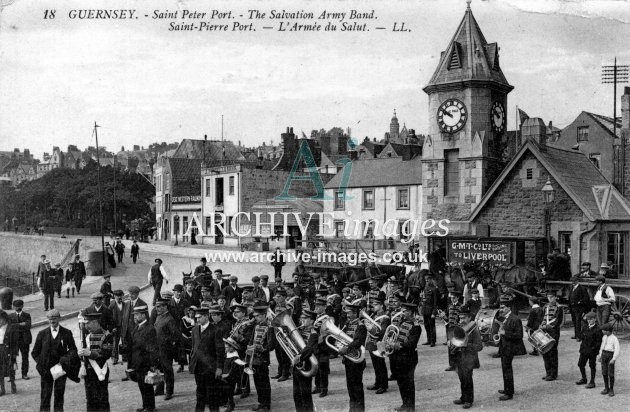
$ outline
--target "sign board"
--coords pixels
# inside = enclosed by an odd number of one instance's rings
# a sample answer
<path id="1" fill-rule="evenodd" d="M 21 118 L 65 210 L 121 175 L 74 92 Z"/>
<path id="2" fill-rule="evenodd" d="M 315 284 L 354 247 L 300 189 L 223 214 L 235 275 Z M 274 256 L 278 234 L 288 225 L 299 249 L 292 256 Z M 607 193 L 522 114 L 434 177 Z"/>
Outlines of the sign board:
<path id="1" fill-rule="evenodd" d="M 173 197 L 172 199 L 172 203 L 186 203 L 201 202 L 201 198 L 200 194 L 195 196 L 183 196 Z"/>
<path id="2" fill-rule="evenodd" d="M 481 260 L 499 264 L 509 264 L 513 263 L 512 242 L 485 241 L 475 240 L 451 240 L 448 244 L 448 260 L 456 262 L 468 262 Z"/>

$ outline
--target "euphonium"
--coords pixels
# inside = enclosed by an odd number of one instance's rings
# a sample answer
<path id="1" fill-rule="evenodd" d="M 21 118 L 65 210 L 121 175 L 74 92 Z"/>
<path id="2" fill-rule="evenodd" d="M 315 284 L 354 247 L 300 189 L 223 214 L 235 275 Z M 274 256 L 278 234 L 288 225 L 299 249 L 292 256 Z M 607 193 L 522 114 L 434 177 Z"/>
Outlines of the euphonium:
<path id="1" fill-rule="evenodd" d="M 359 312 L 359 318 L 363 320 L 363 324 L 364 324 L 370 337 L 375 338 L 380 334 L 381 330 L 381 326 L 366 313 L 368 312 L 364 309 Z"/>
<path id="2" fill-rule="evenodd" d="M 290 359 L 292 360 L 302 352 L 306 345 L 301 335 L 295 325 L 288 311 L 284 311 L 276 316 L 272 322 L 272 326 L 275 328 L 277 341 Z M 311 355 L 308 360 L 296 366 L 300 373 L 307 378 L 315 375 L 318 370 L 318 362 L 315 355 Z"/>
<path id="3" fill-rule="evenodd" d="M 383 339 L 376 344 L 377 349 L 371 352 L 375 355 L 382 358 L 390 356 L 393 353 L 394 349 L 393 349 L 399 335 L 399 328 L 391 323 L 385 331 Z"/>
<path id="4" fill-rule="evenodd" d="M 347 346 L 352 343 L 353 339 L 336 326 L 332 318 L 328 318 L 322 323 L 321 330 L 321 336 L 325 336 L 325 340 L 328 347 L 329 347 L 337 353 L 339 353 L 340 349 Z M 344 355 L 347 359 L 355 363 L 361 363 L 365 358 L 365 350 L 364 346 L 362 346 L 357 350 L 350 351 Z M 331 342 L 330 337 L 333 341 Z"/>

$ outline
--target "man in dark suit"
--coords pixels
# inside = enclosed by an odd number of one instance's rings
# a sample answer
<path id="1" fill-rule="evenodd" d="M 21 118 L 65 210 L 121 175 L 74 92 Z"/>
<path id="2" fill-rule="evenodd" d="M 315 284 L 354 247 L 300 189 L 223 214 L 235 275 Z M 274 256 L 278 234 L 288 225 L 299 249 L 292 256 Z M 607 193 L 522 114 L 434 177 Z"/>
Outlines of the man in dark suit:
<path id="1" fill-rule="evenodd" d="M 145 383 L 145 377 L 150 370 L 155 370 L 159 365 L 156 329 L 148 322 L 148 310 L 147 306 L 138 306 L 133 309 L 133 315 L 136 326 L 131 334 L 131 346 L 129 356 L 129 367 L 135 371 L 138 385 L 142 399 L 142 412 L 149 412 L 155 410 L 155 398 L 153 385 Z"/>
<path id="2" fill-rule="evenodd" d="M 114 327 L 113 316 L 111 310 L 104 304 L 103 299 L 103 294 L 100 292 L 94 292 L 91 297 L 93 303 L 87 308 L 83 311 L 83 315 L 94 313 L 101 313 L 100 326 L 104 329 L 110 332 L 112 331 Z"/>
<path id="3" fill-rule="evenodd" d="M 80 255 L 76 254 L 75 257 L 75 261 L 70 264 L 69 269 L 71 271 L 76 287 L 77 293 L 79 295 L 82 283 L 86 276 L 86 271 L 85 264 L 80 259 Z"/>
<path id="4" fill-rule="evenodd" d="M 48 311 L 50 307 L 50 309 L 54 309 L 54 299 L 56 276 L 56 272 L 52 269 L 48 260 L 46 260 L 44 254 L 43 256 L 44 262 L 40 262 L 38 269 L 39 286 L 41 290 L 44 295 L 44 305 L 45 311 Z"/>
<path id="5" fill-rule="evenodd" d="M 137 307 L 146 307 L 147 305 L 143 300 L 139 298 L 140 289 L 136 286 L 132 286 L 128 289 L 129 293 L 129 302 L 126 302 L 123 307 L 122 316 L 122 324 L 120 334 L 123 346 L 125 349 L 123 355 L 123 361 L 127 360 L 129 349 L 131 348 L 132 340 L 132 332 L 135 326 L 133 310 Z M 125 377 L 121 380 L 126 381 L 129 379 Z"/>
<path id="6" fill-rule="evenodd" d="M 523 328 L 521 320 L 518 318 L 517 311 L 512 308 L 514 300 L 514 296 L 510 294 L 503 294 L 500 299 L 502 312 L 505 319 L 502 327 L 499 332 L 500 337 L 499 348 L 499 355 L 501 358 L 501 362 L 503 377 L 504 389 L 498 391 L 501 395 L 499 399 L 503 401 L 512 399 L 514 394 L 514 385 L 512 363 L 513 357 L 526 354 L 526 350 L 523 341 Z"/>
<path id="7" fill-rule="evenodd" d="M 578 361 L 578 365 L 582 378 L 575 383 L 578 385 L 582 385 L 587 383 L 585 367 L 587 362 L 589 363 L 590 371 L 590 381 L 586 387 L 586 388 L 590 389 L 595 387 L 596 363 L 596 359 L 600 349 L 601 343 L 603 338 L 603 334 L 600 328 L 597 324 L 596 316 L 594 312 L 589 312 L 584 316 L 589 325 L 582 330 L 580 337 L 582 339 L 579 351 L 580 355 Z"/>
<path id="8" fill-rule="evenodd" d="M 103 303 L 105 307 L 109 308 L 111 302 L 111 298 L 113 297 L 111 281 L 111 274 L 106 273 L 103 276 L 104 281 L 102 285 L 101 284 L 100 292 L 103 296 Z"/>
<path id="9" fill-rule="evenodd" d="M 157 385 L 156 391 L 156 395 L 165 395 L 164 400 L 169 400 L 173 397 L 174 385 L 174 381 L 173 360 L 177 358 L 178 349 L 181 344 L 181 336 L 179 328 L 179 323 L 175 321 L 168 309 L 170 299 L 159 298 L 156 302 L 155 307 L 157 314 L 154 326 L 156 330 L 160 368 L 164 374 L 164 382 Z"/>
<path id="10" fill-rule="evenodd" d="M 214 272 L 214 277 L 217 282 L 219 286 L 217 290 L 216 286 L 215 285 L 213 292 L 213 296 L 218 296 L 221 292 L 224 289 L 230 285 L 229 275 L 224 275 L 222 269 L 216 269 Z"/>
<path id="11" fill-rule="evenodd" d="M 124 292 L 121 290 L 114 290 L 112 293 L 115 299 L 110 304 L 109 308 L 112 314 L 112 323 L 113 327 L 112 330 L 114 346 L 112 352 L 113 364 L 118 364 L 119 350 L 123 320 L 123 314 L 125 307 L 129 305 L 129 302 L 123 302 L 123 298 Z"/>
<path id="12" fill-rule="evenodd" d="M 156 301 L 160 296 L 161 289 L 164 281 L 168 285 L 169 279 L 168 275 L 162 265 L 163 261 L 159 258 L 155 258 L 155 264 L 151 268 L 148 274 L 148 282 L 152 285 L 154 290 L 154 294 L 152 303 L 155 304 Z"/>
<path id="13" fill-rule="evenodd" d="M 425 327 L 427 336 L 427 341 L 422 345 L 429 345 L 433 348 L 436 344 L 436 324 L 435 319 L 437 314 L 439 299 L 439 291 L 435 285 L 433 275 L 428 272 L 425 277 L 426 285 L 422 293 L 422 306 L 421 313 L 423 317 Z"/>
<path id="14" fill-rule="evenodd" d="M 542 321 L 543 315 L 543 310 L 540 306 L 540 301 L 538 298 L 531 296 L 529 299 L 529 303 L 531 307 L 528 316 L 526 327 L 527 333 L 532 333 L 538 329 Z M 538 351 L 534 348 L 530 354 L 534 356 L 538 356 Z"/>
<path id="15" fill-rule="evenodd" d="M 574 327 L 574 336 L 571 338 L 581 341 L 581 335 L 583 319 L 584 314 L 588 311 L 590 303 L 590 296 L 586 288 L 579 284 L 579 276 L 574 276 L 571 278 L 572 282 L 571 290 L 569 296 L 569 307 Z"/>
<path id="16" fill-rule="evenodd" d="M 547 298 L 549 302 L 543 307 L 543 319 L 540 328 L 548 333 L 555 341 L 549 350 L 543 356 L 546 373 L 542 380 L 551 381 L 557 379 L 558 371 L 558 347 L 560 336 L 560 329 L 563 322 L 564 316 L 563 308 L 558 305 L 556 291 L 552 290 L 547 290 Z"/>
<path id="17" fill-rule="evenodd" d="M 275 252 L 272 256 L 271 260 L 271 264 L 274 268 L 274 275 L 276 279 L 281 278 L 282 274 L 282 269 L 285 265 L 285 258 L 279 247 L 277 247 Z"/>
<path id="18" fill-rule="evenodd" d="M 27 380 L 29 379 L 28 375 L 29 365 L 29 347 L 32 342 L 31 325 L 31 315 L 23 311 L 24 301 L 18 299 L 13 302 L 15 313 L 10 314 L 9 317 L 10 323 L 13 324 L 16 331 L 16 335 L 18 348 L 21 358 L 21 362 L 22 379 Z"/>
<path id="19" fill-rule="evenodd" d="M 58 310 L 54 309 L 46 313 L 50 326 L 40 331 L 37 336 L 31 354 L 37 365 L 36 368 L 41 377 L 41 396 L 40 411 L 50 411 L 51 398 L 54 391 L 54 411 L 63 411 L 64 397 L 66 382 L 67 378 L 74 374 L 64 368 L 66 375 L 59 377 L 55 380 L 51 374 L 50 368 L 58 364 L 67 364 L 73 362 L 64 362 L 64 358 L 69 360 L 79 362 L 77 348 L 71 331 L 59 325 L 60 318 L 60 314 Z"/>
<path id="20" fill-rule="evenodd" d="M 15 372 L 14 365 L 18 350 L 16 327 L 10 322 L 8 314 L 4 310 L 0 309 L 0 396 L 5 395 L 5 383 L 4 378 L 8 375 L 11 388 L 11 393 L 13 394 L 17 393 L 15 381 Z"/>
<path id="21" fill-rule="evenodd" d="M 230 276 L 229 281 L 229 285 L 222 290 L 222 293 L 225 297 L 229 306 L 235 301 L 240 304 L 242 301 L 242 289 L 238 285 L 238 278 L 235 276 Z"/>
<path id="22" fill-rule="evenodd" d="M 223 343 L 221 336 L 216 332 L 216 328 L 210 324 L 208 308 L 199 308 L 195 310 L 195 316 L 197 320 L 197 325 L 192 328 L 192 347 L 189 370 L 195 377 L 196 387 L 196 411 L 204 411 L 207 404 L 211 411 L 219 411 L 219 395 L 218 391 L 221 386 L 219 382 L 225 357 Z"/>

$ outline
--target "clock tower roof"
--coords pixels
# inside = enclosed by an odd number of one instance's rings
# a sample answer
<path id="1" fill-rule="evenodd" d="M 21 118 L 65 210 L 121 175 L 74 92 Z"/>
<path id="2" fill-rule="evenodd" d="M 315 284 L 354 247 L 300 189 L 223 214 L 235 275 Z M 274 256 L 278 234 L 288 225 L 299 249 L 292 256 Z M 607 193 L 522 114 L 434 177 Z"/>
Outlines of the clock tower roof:
<path id="1" fill-rule="evenodd" d="M 453 88 L 460 89 L 464 86 L 476 85 L 499 89 L 507 93 L 513 89 L 506 79 L 499 65 L 499 48 L 496 42 L 488 44 L 468 5 L 464 16 L 452 39 L 446 49 L 442 52 L 438 66 L 430 80 L 423 90 L 428 94 L 441 90 L 447 90 Z"/>

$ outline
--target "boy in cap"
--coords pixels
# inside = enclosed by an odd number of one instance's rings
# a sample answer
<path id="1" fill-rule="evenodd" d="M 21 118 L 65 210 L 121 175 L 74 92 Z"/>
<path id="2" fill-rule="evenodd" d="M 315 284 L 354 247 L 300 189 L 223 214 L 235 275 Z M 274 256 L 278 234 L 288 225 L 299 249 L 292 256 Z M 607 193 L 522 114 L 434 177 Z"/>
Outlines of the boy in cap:
<path id="1" fill-rule="evenodd" d="M 599 352 L 603 336 L 602 332 L 598 325 L 597 326 L 596 316 L 593 312 L 589 312 L 584 317 L 588 323 L 588 327 L 583 329 L 580 336 L 582 341 L 580 345 L 578 365 L 582 378 L 575 383 L 578 385 L 587 384 L 585 367 L 588 360 L 590 371 L 590 381 L 586 387 L 590 389 L 595 387 L 594 381 L 596 373 L 596 359 Z"/>
<path id="2" fill-rule="evenodd" d="M 9 320 L 15 329 L 16 335 L 16 342 L 19 353 L 21 357 L 21 362 L 22 380 L 28 380 L 29 360 L 29 347 L 32 341 L 31 326 L 31 315 L 23 311 L 24 302 L 20 299 L 16 299 L 13 303 L 15 310 L 15 312 L 9 315 Z"/>
<path id="3" fill-rule="evenodd" d="M 528 315 L 528 321 L 527 319 L 526 329 L 530 334 L 539 329 L 541 323 L 543 318 L 543 309 L 540 305 L 540 300 L 534 296 L 530 296 L 529 301 L 531 308 Z M 530 354 L 534 356 L 539 356 L 538 350 L 534 348 Z"/>
<path id="4" fill-rule="evenodd" d="M 92 313 L 100 313 L 102 317 L 100 319 L 100 325 L 107 331 L 111 332 L 113 328 L 113 316 L 111 311 L 108 307 L 104 305 L 103 300 L 103 294 L 99 292 L 94 292 L 91 297 L 93 303 L 87 308 L 83 310 L 83 316 Z"/>
<path id="5" fill-rule="evenodd" d="M 500 300 L 501 304 L 500 309 L 504 319 L 503 326 L 499 331 L 500 340 L 499 345 L 499 355 L 501 358 L 501 363 L 503 379 L 503 389 L 498 391 L 501 395 L 499 401 L 506 401 L 512 399 L 514 394 L 514 384 L 512 363 L 514 356 L 523 355 L 527 353 L 523 342 L 523 330 L 522 323 L 517 314 L 517 312 L 513 306 L 514 302 L 514 296 L 508 293 L 501 295 Z"/>
<path id="6" fill-rule="evenodd" d="M 54 309 L 47 313 L 47 317 L 49 322 L 49 327 L 40 330 L 36 338 L 31 355 L 37 364 L 36 368 L 40 375 L 41 379 L 41 396 L 40 411 L 49 411 L 52 396 L 54 391 L 54 409 L 59 411 L 63 409 L 66 381 L 71 372 L 65 368 L 66 374 L 54 380 L 50 370 L 54 366 L 61 363 L 63 359 L 73 359 L 78 363 L 78 354 L 72 332 L 59 324 L 61 315 L 58 310 Z"/>
<path id="7" fill-rule="evenodd" d="M 571 339 L 577 339 L 579 343 L 582 329 L 583 316 L 587 311 L 590 305 L 590 296 L 586 288 L 579 284 L 580 277 L 574 275 L 571 279 L 572 283 L 571 290 L 569 294 L 569 307 L 574 328 L 574 335 Z"/>
<path id="8" fill-rule="evenodd" d="M 555 341 L 551 349 L 543 355 L 546 373 L 542 380 L 552 381 L 557 379 L 558 369 L 558 347 L 560 336 L 560 328 L 563 322 L 564 311 L 557 303 L 557 296 L 555 290 L 547 290 L 547 296 L 548 302 L 543 309 L 543 320 L 541 324 L 541 329 L 547 332 Z"/>
<path id="9" fill-rule="evenodd" d="M 605 388 L 600 394 L 605 395 L 614 396 L 614 388 L 615 376 L 614 371 L 615 362 L 620 352 L 620 347 L 618 339 L 613 333 L 613 325 L 608 323 L 601 327 L 602 331 L 604 334 L 600 348 L 598 358 L 602 364 L 602 371 Z"/>
<path id="10" fill-rule="evenodd" d="M 109 373 L 108 360 L 113 352 L 114 343 L 113 345 L 114 336 L 103 329 L 99 322 L 101 315 L 100 313 L 92 313 L 84 316 L 85 326 L 88 333 L 86 337 L 86 347 L 78 350 L 78 354 L 83 357 L 83 361 L 86 373 L 84 377 L 87 405 L 87 411 L 108 411 L 110 407 L 108 391 Z"/>

